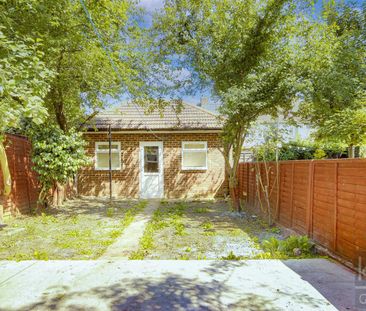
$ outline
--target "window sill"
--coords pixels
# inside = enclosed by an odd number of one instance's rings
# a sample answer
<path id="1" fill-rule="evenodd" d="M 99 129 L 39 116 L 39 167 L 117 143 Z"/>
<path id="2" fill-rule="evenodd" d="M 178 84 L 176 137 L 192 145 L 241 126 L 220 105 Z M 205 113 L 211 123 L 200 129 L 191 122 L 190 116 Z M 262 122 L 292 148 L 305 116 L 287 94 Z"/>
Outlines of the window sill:
<path id="1" fill-rule="evenodd" d="M 197 168 L 198 167 L 192 168 L 187 167 L 180 169 L 183 171 L 207 171 L 208 168 L 207 167 L 203 167 Z"/>
<path id="2" fill-rule="evenodd" d="M 97 171 L 109 171 L 109 168 L 96 168 L 95 166 L 94 170 Z M 123 169 L 121 168 L 115 168 L 111 169 L 111 171 L 120 171 Z"/>

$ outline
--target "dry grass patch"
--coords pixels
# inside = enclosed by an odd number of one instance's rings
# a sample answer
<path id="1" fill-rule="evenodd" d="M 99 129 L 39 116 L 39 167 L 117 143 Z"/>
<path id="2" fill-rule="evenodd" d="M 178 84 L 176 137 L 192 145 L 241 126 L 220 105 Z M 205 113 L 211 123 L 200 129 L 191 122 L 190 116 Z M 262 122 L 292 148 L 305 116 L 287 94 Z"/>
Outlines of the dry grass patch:
<path id="1" fill-rule="evenodd" d="M 146 206 L 146 201 L 137 202 L 118 200 L 114 201 L 110 204 L 107 200 L 97 199 L 85 199 L 83 200 L 73 200 L 66 203 L 63 207 L 48 209 L 37 215 L 22 216 L 10 218 L 6 221 L 8 226 L 0 232 L 0 260 L 27 260 L 38 259 L 42 260 L 55 259 L 95 259 L 102 255 L 108 246 L 113 243 L 116 238 L 121 235 L 125 227 L 133 221 L 134 216 Z"/>

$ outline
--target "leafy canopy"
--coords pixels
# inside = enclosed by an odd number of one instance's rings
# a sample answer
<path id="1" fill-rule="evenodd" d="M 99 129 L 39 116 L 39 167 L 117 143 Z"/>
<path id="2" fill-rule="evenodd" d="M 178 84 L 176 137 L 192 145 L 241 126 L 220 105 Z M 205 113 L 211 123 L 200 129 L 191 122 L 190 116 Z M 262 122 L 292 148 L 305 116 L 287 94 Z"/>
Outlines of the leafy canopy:
<path id="1" fill-rule="evenodd" d="M 40 49 L 42 45 L 41 40 L 35 40 L 31 37 L 26 35 L 7 35 L 4 26 L 0 26 L 0 137 L 8 127 L 17 127 L 21 117 L 25 117 L 32 118 L 36 123 L 40 123 L 47 116 L 47 112 L 43 105 L 43 100 L 49 89 L 49 85 L 47 80 L 52 79 L 53 75 L 52 71 L 48 69 L 43 61 L 44 54 Z M 6 11 L 0 14 L 0 24 L 4 25 L 6 20 Z"/>
<path id="2" fill-rule="evenodd" d="M 363 140 L 363 117 L 366 101 L 366 7 L 362 9 L 356 6 L 343 4 L 334 6 L 330 4 L 324 8 L 321 20 L 313 23 L 307 34 L 306 44 L 303 50 L 304 60 L 302 70 L 304 79 L 308 85 L 304 92 L 304 101 L 298 114 L 307 122 L 319 129 L 318 138 L 333 140 L 349 144 L 356 139 L 360 144 Z"/>
<path id="3" fill-rule="evenodd" d="M 0 11 L 4 19 L 2 31 L 7 38 L 26 37 L 43 44 L 36 45 L 34 54 L 42 59 L 47 70 L 54 73 L 54 77 L 42 77 L 50 87 L 38 95 L 44 99 L 51 121 L 57 124 L 65 131 L 80 123 L 86 118 L 105 106 L 106 97 L 118 98 L 121 93 L 126 93 L 136 97 L 146 96 L 157 89 L 148 87 L 146 82 L 150 66 L 155 56 L 150 53 L 141 43 L 143 36 L 143 32 L 140 26 L 140 11 L 133 0 L 114 1 L 110 0 L 85 0 L 85 5 L 96 26 L 107 49 L 119 73 L 115 71 L 80 2 L 76 0 L 21 0 L 17 1 L 0 1 Z"/>

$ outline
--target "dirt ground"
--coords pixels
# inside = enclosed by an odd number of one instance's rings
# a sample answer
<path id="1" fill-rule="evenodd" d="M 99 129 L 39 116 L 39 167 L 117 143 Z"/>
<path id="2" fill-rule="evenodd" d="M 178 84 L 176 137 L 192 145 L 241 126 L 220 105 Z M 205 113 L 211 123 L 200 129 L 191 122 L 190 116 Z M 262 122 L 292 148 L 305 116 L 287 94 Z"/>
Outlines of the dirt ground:
<path id="1" fill-rule="evenodd" d="M 272 236 L 282 240 L 281 229 L 274 227 L 270 227 L 258 217 L 249 213 L 243 212 L 242 213 L 232 212 L 227 202 L 223 201 L 211 202 L 174 202 L 162 201 L 159 209 L 152 219 L 152 243 L 150 243 L 150 248 L 145 251 L 144 259 L 218 259 L 257 258 L 263 252 L 261 248 L 260 243 L 263 239 L 267 239 Z M 141 242 L 143 247 L 145 241 L 143 238 Z"/>
<path id="2" fill-rule="evenodd" d="M 121 200 L 115 201 L 110 205 L 107 200 L 99 199 L 79 199 L 68 201 L 63 207 L 46 209 L 35 214 L 8 218 L 5 222 L 7 226 L 0 230 L 0 260 L 22 260 L 39 259 L 43 260 L 54 259 L 97 259 L 115 239 L 122 234 L 123 230 L 133 219 L 134 214 L 139 210 L 141 204 L 136 201 L 125 201 Z"/>

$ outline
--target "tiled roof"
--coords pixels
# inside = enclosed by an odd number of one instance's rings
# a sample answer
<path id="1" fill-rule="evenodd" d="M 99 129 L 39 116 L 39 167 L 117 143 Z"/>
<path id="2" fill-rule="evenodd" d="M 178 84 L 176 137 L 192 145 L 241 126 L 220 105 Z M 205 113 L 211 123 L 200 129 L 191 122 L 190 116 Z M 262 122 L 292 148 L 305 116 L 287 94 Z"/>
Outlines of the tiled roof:
<path id="1" fill-rule="evenodd" d="M 87 126 L 88 131 L 95 129 L 102 130 L 107 130 L 110 124 L 113 130 L 125 131 L 132 130 L 203 130 L 222 130 L 222 124 L 218 119 L 217 115 L 202 108 L 187 103 L 183 103 L 181 112 L 176 112 L 174 104 L 165 107 L 163 111 L 155 111 L 151 113 L 144 113 L 144 109 L 131 104 L 124 104 L 112 111 L 106 111 L 97 115 Z"/>

